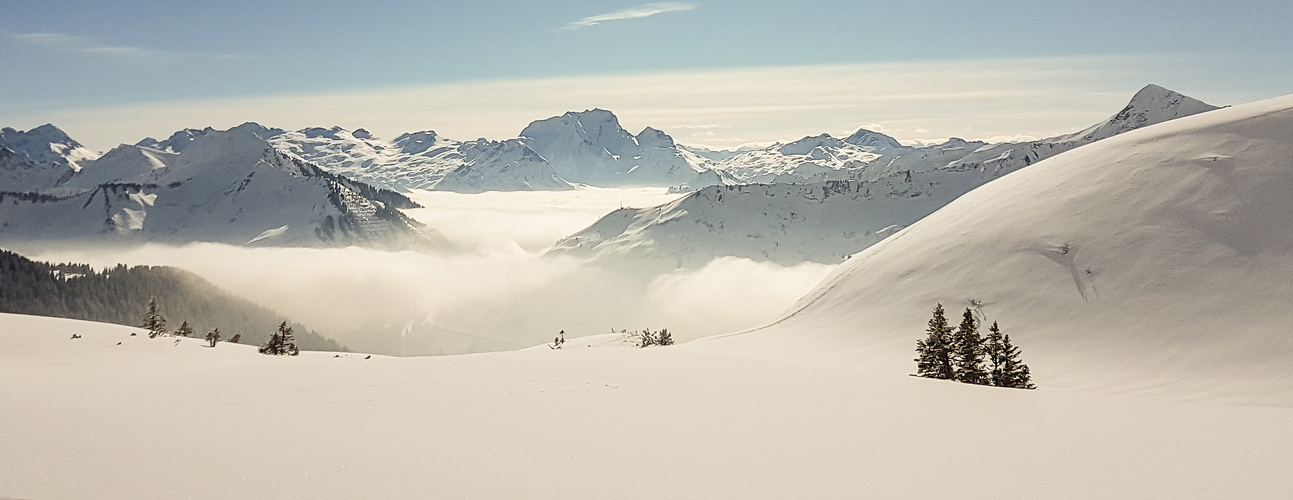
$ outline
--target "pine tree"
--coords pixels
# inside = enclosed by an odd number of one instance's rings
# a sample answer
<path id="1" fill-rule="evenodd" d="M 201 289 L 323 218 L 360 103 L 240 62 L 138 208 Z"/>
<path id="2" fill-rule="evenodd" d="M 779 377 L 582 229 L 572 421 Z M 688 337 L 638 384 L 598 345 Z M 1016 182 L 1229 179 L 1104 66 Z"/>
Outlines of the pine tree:
<path id="1" fill-rule="evenodd" d="M 189 325 L 187 321 L 185 320 L 176 332 L 177 336 L 189 337 L 193 337 L 194 333 L 192 329 Z"/>
<path id="2" fill-rule="evenodd" d="M 667 329 L 662 329 L 657 336 L 657 344 L 662 346 L 666 346 L 673 345 L 674 341 L 671 334 L 669 333 Z"/>
<path id="3" fill-rule="evenodd" d="M 963 315 L 963 319 L 954 336 L 954 379 L 960 382 L 981 385 L 987 384 L 987 374 L 983 369 L 984 342 L 977 329 L 977 322 L 971 309 L 966 308 Z"/>
<path id="4" fill-rule="evenodd" d="M 208 333 L 205 338 L 209 343 L 210 347 L 214 348 L 219 341 L 221 340 L 221 336 L 218 328 Z"/>
<path id="5" fill-rule="evenodd" d="M 917 344 L 917 376 L 941 379 L 951 379 L 954 375 L 951 360 L 951 354 L 952 330 L 946 319 L 941 303 L 934 308 L 933 315 L 928 324 L 926 339 L 919 340 Z"/>
<path id="6" fill-rule="evenodd" d="M 295 343 L 292 329 L 285 321 L 280 324 L 277 332 L 272 335 L 269 341 L 258 350 L 261 354 L 274 355 L 289 355 L 294 356 L 300 353 Z"/>
<path id="7" fill-rule="evenodd" d="M 158 304 L 155 297 L 149 301 L 147 310 L 141 327 L 149 330 L 149 338 L 154 338 L 166 332 L 166 319 L 160 314 Z"/>
<path id="8" fill-rule="evenodd" d="M 1020 349 L 1012 345 L 1008 335 L 1003 335 L 994 321 L 987 340 L 988 347 L 987 349 L 992 367 L 989 378 L 993 386 L 1027 389 L 1035 389 L 1036 387 L 1031 381 L 1030 369 L 1020 359 Z"/>

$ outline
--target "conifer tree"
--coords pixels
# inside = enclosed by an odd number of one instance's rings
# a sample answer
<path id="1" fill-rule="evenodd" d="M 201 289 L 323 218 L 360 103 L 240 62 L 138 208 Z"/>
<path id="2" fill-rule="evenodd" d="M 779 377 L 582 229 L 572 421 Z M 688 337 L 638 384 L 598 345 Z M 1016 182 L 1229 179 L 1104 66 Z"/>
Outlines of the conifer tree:
<path id="1" fill-rule="evenodd" d="M 141 326 L 149 331 L 149 337 L 154 338 L 166 332 L 166 319 L 160 314 L 158 304 L 155 297 L 149 301 L 148 307 Z"/>
<path id="2" fill-rule="evenodd" d="M 205 338 L 209 343 L 210 347 L 214 348 L 219 341 L 221 340 L 221 336 L 218 328 L 208 333 Z"/>
<path id="3" fill-rule="evenodd" d="M 952 330 L 946 319 L 941 303 L 934 308 L 933 315 L 928 325 L 926 338 L 918 341 L 916 350 L 918 354 L 917 363 L 917 376 L 941 379 L 951 379 L 954 375 L 951 360 L 951 354 Z"/>
<path id="4" fill-rule="evenodd" d="M 955 381 L 979 385 L 988 384 L 987 375 L 983 367 L 984 342 L 978 331 L 977 322 L 971 309 L 966 308 L 963 315 L 963 320 L 956 331 L 953 343 L 955 347 L 953 359 Z"/>
<path id="5" fill-rule="evenodd" d="M 269 341 L 258 350 L 261 354 L 274 355 L 289 355 L 294 356 L 299 354 L 299 350 L 295 344 L 292 329 L 285 321 L 280 324 L 277 332 L 272 335 Z"/>
<path id="6" fill-rule="evenodd" d="M 185 319 L 177 330 L 176 333 L 177 336 L 189 337 L 193 337 L 194 333 L 192 329 L 189 325 Z"/>
<path id="7" fill-rule="evenodd" d="M 987 350 L 990 362 L 992 366 L 989 375 L 990 383 L 995 386 L 1028 389 L 1035 389 L 1036 387 L 1031 381 L 1030 369 L 1020 359 L 1020 349 L 1012 345 L 1009 336 L 1001 333 L 998 325 L 994 321 L 987 339 Z"/>

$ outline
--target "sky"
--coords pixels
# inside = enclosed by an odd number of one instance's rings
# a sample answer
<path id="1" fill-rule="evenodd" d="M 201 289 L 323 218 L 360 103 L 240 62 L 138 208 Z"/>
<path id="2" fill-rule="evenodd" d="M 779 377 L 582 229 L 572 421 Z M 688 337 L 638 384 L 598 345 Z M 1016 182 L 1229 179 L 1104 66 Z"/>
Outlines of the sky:
<path id="1" fill-rule="evenodd" d="M 218 2 L 0 0 L 0 65 L 0 125 L 25 129 L 52 122 L 97 151 L 190 127 L 230 127 L 246 121 L 290 129 L 318 126 L 361 127 L 387 139 L 407 131 L 432 130 L 456 139 L 515 137 L 528 122 L 574 110 L 609 108 L 632 133 L 649 126 L 664 130 L 681 143 L 726 148 L 826 133 L 840 136 L 864 126 L 909 141 L 1042 137 L 1081 129 L 1116 112 L 1136 90 L 1152 82 L 1216 104 L 1234 104 L 1293 93 L 1293 4 L 1281 1 L 1221 2 L 1199 0 L 1114 2 L 896 0 L 848 1 L 534 2 L 530 1 Z"/>

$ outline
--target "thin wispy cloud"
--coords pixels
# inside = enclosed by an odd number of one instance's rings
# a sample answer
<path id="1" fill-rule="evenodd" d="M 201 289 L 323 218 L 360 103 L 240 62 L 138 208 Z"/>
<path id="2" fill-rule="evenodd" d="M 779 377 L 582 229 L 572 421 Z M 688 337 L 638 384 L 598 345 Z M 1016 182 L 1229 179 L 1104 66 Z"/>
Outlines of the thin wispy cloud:
<path id="1" fill-rule="evenodd" d="M 124 59 L 138 59 L 159 57 L 169 54 L 169 52 L 138 47 L 109 45 L 99 43 L 89 37 L 53 32 L 38 32 L 34 33 L 12 34 L 11 38 L 20 43 L 33 46 L 39 46 L 51 49 L 97 56 L 101 56 Z"/>
<path id="2" fill-rule="evenodd" d="M 126 61 L 150 61 L 188 59 L 215 60 L 241 60 L 254 59 L 254 57 L 234 54 L 207 54 L 155 49 L 142 47 L 104 44 L 90 37 L 56 32 L 36 32 L 34 33 L 7 33 L 10 39 L 20 44 L 45 50 Z"/>
<path id="3" fill-rule="evenodd" d="M 565 25 L 562 29 L 569 30 L 575 30 L 593 26 L 607 22 L 644 18 L 664 13 L 688 11 L 696 8 L 696 4 L 675 2 L 665 2 L 661 3 L 651 3 L 607 13 L 589 16 Z"/>

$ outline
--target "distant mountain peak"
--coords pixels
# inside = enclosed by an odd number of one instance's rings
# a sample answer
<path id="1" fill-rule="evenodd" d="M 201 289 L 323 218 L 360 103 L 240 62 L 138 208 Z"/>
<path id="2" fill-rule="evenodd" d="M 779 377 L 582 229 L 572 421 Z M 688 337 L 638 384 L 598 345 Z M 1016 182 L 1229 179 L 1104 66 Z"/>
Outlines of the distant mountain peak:
<path id="1" fill-rule="evenodd" d="M 1104 139 L 1131 130 L 1172 119 L 1218 109 L 1218 107 L 1155 84 L 1148 84 L 1136 93 L 1124 108 L 1108 120 L 1068 137 L 1089 141 Z"/>

